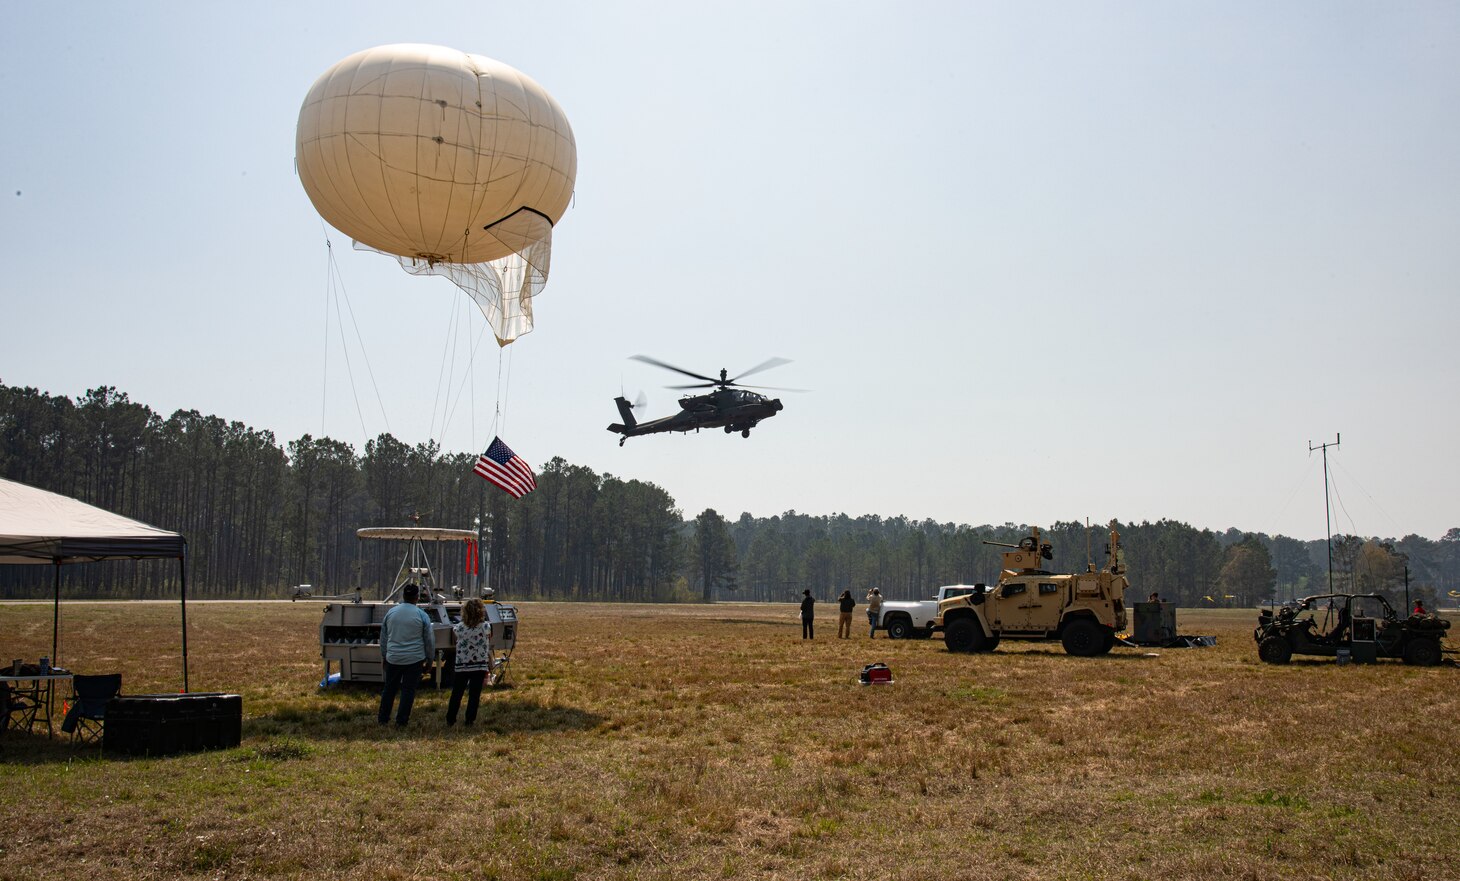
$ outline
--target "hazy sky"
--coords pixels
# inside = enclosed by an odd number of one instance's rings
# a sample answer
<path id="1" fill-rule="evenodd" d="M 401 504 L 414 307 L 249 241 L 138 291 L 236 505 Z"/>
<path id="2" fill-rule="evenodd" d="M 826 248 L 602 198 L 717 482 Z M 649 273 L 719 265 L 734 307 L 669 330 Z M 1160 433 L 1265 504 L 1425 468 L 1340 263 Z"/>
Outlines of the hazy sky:
<path id="1" fill-rule="evenodd" d="M 574 203 L 555 230 L 551 281 L 536 303 L 537 330 L 512 346 L 503 438 L 536 466 L 552 457 L 664 486 L 685 512 L 902 514 L 968 523 L 1167 518 L 1318 539 L 1324 534 L 1322 470 L 1307 443 L 1344 437 L 1333 463 L 1336 531 L 1437 537 L 1460 523 L 1460 5 L 1448 2 L 1158 3 L 299 3 L 6 3 L 0 6 L 0 247 L 5 255 L 0 381 L 68 395 L 111 384 L 164 414 L 187 407 L 274 431 L 280 442 L 322 432 L 356 445 L 388 429 L 409 444 L 437 438 L 448 451 L 480 450 L 490 438 L 500 360 L 491 339 L 468 360 L 485 322 L 446 280 L 414 278 L 321 224 L 293 170 L 298 108 L 314 79 L 347 54 L 379 44 L 429 41 L 496 58 L 528 72 L 560 101 L 574 127 L 580 159 Z M 617 447 L 613 396 L 649 392 L 648 417 L 675 410 L 674 376 L 625 359 L 642 352 L 702 373 L 743 370 L 775 355 L 795 360 L 757 380 L 810 389 L 745 439 L 719 432 L 639 438 Z M 329 302 L 327 234 L 364 343 L 345 357 Z"/>

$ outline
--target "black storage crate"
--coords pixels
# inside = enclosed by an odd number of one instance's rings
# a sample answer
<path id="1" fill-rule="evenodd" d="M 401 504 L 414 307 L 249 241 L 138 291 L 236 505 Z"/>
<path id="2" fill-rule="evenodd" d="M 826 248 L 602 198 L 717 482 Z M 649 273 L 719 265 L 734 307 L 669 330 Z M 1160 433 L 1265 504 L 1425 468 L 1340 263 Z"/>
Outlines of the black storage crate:
<path id="1" fill-rule="evenodd" d="M 164 755 L 237 746 L 241 739 L 241 696 L 234 694 L 208 693 L 169 695 L 130 695 L 114 698 L 108 703 L 103 731 L 103 750 L 132 755 Z"/>

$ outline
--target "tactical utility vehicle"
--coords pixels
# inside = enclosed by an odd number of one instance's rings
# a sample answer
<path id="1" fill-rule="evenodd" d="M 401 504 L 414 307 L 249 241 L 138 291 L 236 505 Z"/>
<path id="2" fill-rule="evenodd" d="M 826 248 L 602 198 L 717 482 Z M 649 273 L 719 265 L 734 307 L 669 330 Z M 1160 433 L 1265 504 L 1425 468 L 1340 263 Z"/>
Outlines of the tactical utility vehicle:
<path id="1" fill-rule="evenodd" d="M 1378 594 L 1325 594 L 1305 597 L 1274 612 L 1270 609 L 1261 610 L 1254 634 L 1260 660 L 1273 664 L 1287 664 L 1294 654 L 1335 657 L 1343 651 L 1356 663 L 1372 662 L 1380 658 L 1402 658 L 1407 665 L 1438 665 L 1442 656 L 1441 642 L 1451 623 L 1435 615 L 1415 615 L 1402 620 L 1385 598 Z M 1314 620 L 1321 610 L 1323 621 Z"/>
<path id="2" fill-rule="evenodd" d="M 1105 567 L 1097 571 L 1091 562 L 1086 573 L 1054 575 L 1040 568 L 1043 560 L 1052 559 L 1052 545 L 1041 542 L 1037 528 L 1016 545 L 999 544 L 1012 550 L 1003 553 L 1003 566 L 997 586 L 940 602 L 935 625 L 943 630 L 946 646 L 953 652 L 992 651 L 1003 638 L 1041 640 L 1059 638 L 1068 654 L 1087 657 L 1106 653 L 1116 644 L 1116 635 L 1128 624 L 1123 594 L 1128 587 L 1117 530 L 1111 528 L 1107 550 L 1109 559 Z"/>

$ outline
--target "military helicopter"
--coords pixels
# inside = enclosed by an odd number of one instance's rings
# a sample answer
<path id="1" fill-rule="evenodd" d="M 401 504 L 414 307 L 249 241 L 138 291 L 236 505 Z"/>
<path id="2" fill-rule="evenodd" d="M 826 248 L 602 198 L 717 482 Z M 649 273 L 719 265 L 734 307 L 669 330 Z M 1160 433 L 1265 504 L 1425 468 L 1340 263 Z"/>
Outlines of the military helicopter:
<path id="1" fill-rule="evenodd" d="M 672 431 L 685 432 L 707 428 L 723 427 L 726 433 L 739 432 L 748 439 L 751 430 L 762 420 L 773 416 L 783 408 L 780 400 L 766 397 L 748 389 L 773 387 L 739 385 L 739 380 L 749 375 L 789 363 L 787 359 L 773 358 L 732 378 L 728 378 L 728 371 L 722 368 L 718 379 L 705 376 L 641 355 L 635 355 L 633 359 L 704 381 L 696 384 L 668 387 L 679 390 L 709 388 L 716 389 L 705 394 L 683 396 L 679 399 L 680 413 L 640 423 L 633 415 L 634 406 L 623 395 L 614 399 L 624 422 L 611 424 L 606 430 L 620 434 L 620 447 L 630 437 Z M 783 391 L 804 391 L 799 389 L 775 389 Z"/>

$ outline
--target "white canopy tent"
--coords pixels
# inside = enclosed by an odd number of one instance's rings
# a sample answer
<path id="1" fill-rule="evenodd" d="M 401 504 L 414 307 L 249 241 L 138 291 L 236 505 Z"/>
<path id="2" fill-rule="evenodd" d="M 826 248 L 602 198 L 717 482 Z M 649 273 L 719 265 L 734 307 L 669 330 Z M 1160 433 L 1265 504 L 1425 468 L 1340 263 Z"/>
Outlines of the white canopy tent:
<path id="1" fill-rule="evenodd" d="M 188 691 L 186 604 L 186 539 L 182 536 L 61 495 L 13 481 L 0 479 L 0 564 L 52 565 L 55 571 L 52 658 L 57 658 L 59 625 L 60 569 L 62 565 L 110 560 L 178 559 L 181 586 L 183 690 Z"/>

